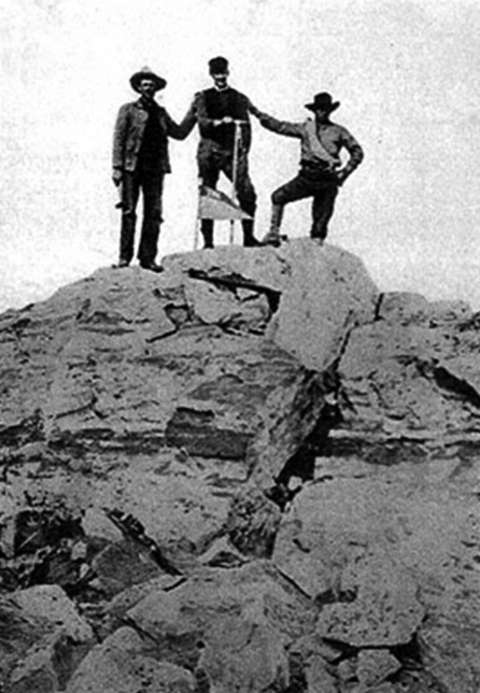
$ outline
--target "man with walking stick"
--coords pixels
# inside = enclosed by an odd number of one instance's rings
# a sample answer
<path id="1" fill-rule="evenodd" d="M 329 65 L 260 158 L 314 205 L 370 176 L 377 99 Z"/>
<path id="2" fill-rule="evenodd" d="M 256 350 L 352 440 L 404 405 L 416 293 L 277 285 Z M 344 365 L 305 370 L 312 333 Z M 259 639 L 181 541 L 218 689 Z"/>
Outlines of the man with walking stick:
<path id="1" fill-rule="evenodd" d="M 234 183 L 234 189 L 239 205 L 249 218 L 242 218 L 243 238 L 243 246 L 254 247 L 259 245 L 253 233 L 256 204 L 256 194 L 248 173 L 248 154 L 251 142 L 251 130 L 249 113 L 253 107 L 247 97 L 228 85 L 228 61 L 223 57 L 218 56 L 209 61 L 209 70 L 214 86 L 196 94 L 193 106 L 200 132 L 200 140 L 197 155 L 199 174 L 202 185 L 215 190 L 221 171 Z M 213 237 L 214 223 L 213 218 L 202 217 L 200 228 L 205 248 L 213 248 Z"/>

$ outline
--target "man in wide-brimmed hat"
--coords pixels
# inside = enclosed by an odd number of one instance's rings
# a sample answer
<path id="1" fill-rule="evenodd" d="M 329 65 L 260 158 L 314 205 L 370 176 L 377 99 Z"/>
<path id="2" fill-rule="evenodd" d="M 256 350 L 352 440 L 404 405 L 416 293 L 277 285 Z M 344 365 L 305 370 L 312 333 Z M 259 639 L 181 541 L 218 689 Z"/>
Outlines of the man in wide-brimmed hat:
<path id="1" fill-rule="evenodd" d="M 140 96 L 138 100 L 125 104 L 120 108 L 115 126 L 113 148 L 113 180 L 116 185 L 121 187 L 121 205 L 122 213 L 119 262 L 116 267 L 127 267 L 133 258 L 136 211 L 140 190 L 143 194 L 143 221 L 138 252 L 140 267 L 159 272 L 162 268 L 155 262 L 160 225 L 162 218 L 162 197 L 164 174 L 171 172 L 168 151 L 168 137 L 184 140 L 196 122 L 193 112 L 189 111 L 179 126 L 171 117 L 165 109 L 157 104 L 154 97 L 157 91 L 164 89 L 167 81 L 145 66 L 130 78 L 130 85 Z"/>
<path id="2" fill-rule="evenodd" d="M 247 96 L 228 85 L 229 69 L 228 60 L 221 55 L 209 60 L 209 73 L 213 82 L 213 87 L 203 90 L 195 95 L 192 107 L 197 118 L 200 135 L 197 157 L 200 178 L 205 186 L 215 189 L 221 171 L 232 181 L 234 177 L 239 206 L 253 219 L 242 219 L 243 237 L 243 245 L 249 247 L 258 246 L 259 242 L 255 239 L 253 231 L 256 206 L 256 193 L 249 175 L 248 166 L 248 155 L 251 143 L 251 129 L 249 112 L 253 108 Z M 213 247 L 213 237 L 214 223 L 212 219 L 201 219 L 201 231 L 204 241 L 204 247 L 209 248 Z M 240 121 L 240 138 L 236 161 L 236 169 L 234 173 L 235 121 Z"/>
<path id="3" fill-rule="evenodd" d="M 297 200 L 312 197 L 312 224 L 310 236 L 322 243 L 327 236 L 328 224 L 333 212 L 338 189 L 363 159 L 363 150 L 346 128 L 331 121 L 329 116 L 341 104 L 333 101 L 330 93 L 322 92 L 315 95 L 312 102 L 305 104 L 306 108 L 314 113 L 314 119 L 309 118 L 304 123 L 295 123 L 280 121 L 252 107 L 252 113 L 257 116 L 264 127 L 279 134 L 299 138 L 301 142 L 300 170 L 297 176 L 273 192 L 272 197 L 272 212 L 270 229 L 262 243 L 276 245 L 280 244 L 280 227 L 285 204 Z M 344 147 L 350 156 L 348 162 L 342 167 L 340 152 Z"/>

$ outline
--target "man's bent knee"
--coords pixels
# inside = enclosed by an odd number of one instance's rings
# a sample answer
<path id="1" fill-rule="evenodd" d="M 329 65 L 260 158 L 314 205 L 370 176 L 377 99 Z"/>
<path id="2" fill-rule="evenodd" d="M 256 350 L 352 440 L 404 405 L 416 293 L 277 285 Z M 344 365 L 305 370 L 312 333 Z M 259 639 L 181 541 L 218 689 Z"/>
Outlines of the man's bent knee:
<path id="1" fill-rule="evenodd" d="M 281 205 L 285 204 L 286 201 L 284 193 L 282 189 L 283 188 L 281 188 L 274 191 L 271 196 L 271 200 L 272 204 Z"/>

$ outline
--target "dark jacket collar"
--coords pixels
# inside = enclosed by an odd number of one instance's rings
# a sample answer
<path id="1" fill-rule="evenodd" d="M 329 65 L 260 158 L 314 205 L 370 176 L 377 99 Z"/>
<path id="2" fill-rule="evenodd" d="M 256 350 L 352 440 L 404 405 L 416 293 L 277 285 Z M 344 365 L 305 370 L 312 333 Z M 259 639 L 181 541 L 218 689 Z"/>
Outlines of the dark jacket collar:
<path id="1" fill-rule="evenodd" d="M 147 105 L 143 100 L 141 97 L 136 101 L 135 100 L 134 105 L 139 108 L 146 111 L 151 110 L 160 110 L 160 106 L 154 99 L 151 103 L 151 105 Z"/>

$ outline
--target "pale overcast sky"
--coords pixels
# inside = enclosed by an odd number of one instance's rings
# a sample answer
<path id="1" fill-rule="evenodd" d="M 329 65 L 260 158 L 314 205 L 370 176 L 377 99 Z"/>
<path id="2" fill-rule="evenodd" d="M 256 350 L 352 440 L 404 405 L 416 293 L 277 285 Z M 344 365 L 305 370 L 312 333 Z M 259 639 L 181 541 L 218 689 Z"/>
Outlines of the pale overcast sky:
<path id="1" fill-rule="evenodd" d="M 117 260 L 119 213 L 113 208 L 117 197 L 110 179 L 110 155 L 113 124 L 119 105 L 135 98 L 128 85 L 129 76 L 146 63 L 169 81 L 159 98 L 176 120 L 183 116 L 194 92 L 209 85 L 207 60 L 221 53 L 231 60 L 231 84 L 247 94 L 258 107 L 281 118 L 300 121 L 309 114 L 302 106 L 315 92 L 327 90 L 342 103 L 333 118 L 348 127 L 365 149 L 366 159 L 341 190 L 328 241 L 360 255 L 381 289 L 418 291 L 430 298 L 463 298 L 480 310 L 479 164 L 480 118 L 479 68 L 480 2 L 463 0 L 395 0 L 174 0 L 0 0 L 1 110 L 0 132 L 3 166 L 0 224 L 3 260 L 0 281 L 0 309 L 44 298 L 59 286 Z M 167 177 L 159 255 L 192 247 L 196 205 L 196 130 L 184 143 L 171 142 L 173 174 Z M 267 231 L 271 191 L 297 173 L 298 141 L 268 133 L 255 122 L 250 165 L 259 200 L 257 236 Z M 309 233 L 310 205 L 305 201 L 288 206 L 284 228 L 292 237 Z M 227 228 L 218 224 L 217 242 L 227 242 Z"/>

